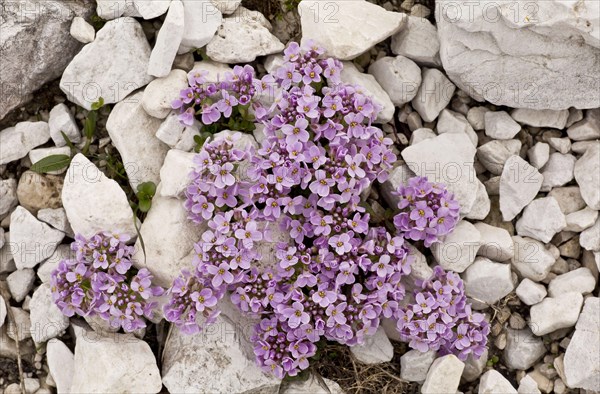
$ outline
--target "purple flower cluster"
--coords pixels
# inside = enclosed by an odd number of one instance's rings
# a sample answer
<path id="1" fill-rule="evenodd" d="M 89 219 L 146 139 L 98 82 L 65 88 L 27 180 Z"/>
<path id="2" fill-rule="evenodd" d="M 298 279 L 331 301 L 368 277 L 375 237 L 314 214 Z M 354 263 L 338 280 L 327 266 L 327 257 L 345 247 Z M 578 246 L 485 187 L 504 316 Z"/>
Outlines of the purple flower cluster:
<path id="1" fill-rule="evenodd" d="M 324 339 L 350 345 L 360 344 L 377 330 L 382 318 L 395 318 L 402 312 L 400 303 L 406 295 L 402 281 L 410 272 L 412 259 L 405 244 L 403 230 L 398 237 L 381 227 L 371 227 L 369 215 L 361 205 L 361 196 L 375 181 L 384 182 L 396 158 L 391 148 L 393 143 L 373 124 L 380 108 L 357 87 L 340 84 L 341 62 L 323 56 L 323 50 L 310 42 L 305 48 L 292 43 L 285 49 L 285 63 L 272 74 L 265 75 L 260 82 L 264 86 L 276 86 L 278 94 L 271 104 L 260 104 L 258 95 L 250 99 L 257 119 L 264 127 L 264 139 L 260 148 L 238 149 L 240 134 L 235 134 L 206 143 L 195 159 L 195 169 L 191 174 L 185 203 L 190 219 L 206 228 L 195 248 L 192 271 L 183 271 L 168 291 L 170 298 L 164 309 L 166 319 L 188 333 L 198 332 L 204 325 L 214 322 L 219 313 L 219 301 L 227 296 L 244 313 L 258 320 L 252 339 L 258 365 L 280 377 L 293 376 L 307 368 L 317 349 L 316 343 Z M 429 198 L 431 210 L 455 219 L 455 202 L 441 186 L 413 181 L 410 200 Z M 289 235 L 289 240 L 277 242 L 282 233 Z"/>
<path id="2" fill-rule="evenodd" d="M 432 278 L 422 283 L 421 288 L 414 291 L 414 297 L 415 301 L 408 306 L 399 310 L 397 316 L 397 327 L 403 337 L 409 341 L 409 346 L 423 352 L 430 350 L 438 351 L 442 354 L 454 354 L 464 362 L 471 353 L 478 359 L 485 349 L 490 328 L 483 314 L 473 313 L 465 295 L 463 283 L 458 275 L 452 272 L 445 272 L 441 267 L 436 266 Z"/>
<path id="3" fill-rule="evenodd" d="M 87 239 L 80 235 L 76 236 L 70 248 L 77 253 L 75 259 L 62 260 L 51 275 L 51 286 L 54 302 L 65 315 L 70 317 L 76 314 L 83 316 L 97 315 L 107 321 L 115 328 L 122 327 L 127 333 L 147 326 L 144 318 L 150 318 L 157 305 L 151 298 L 163 294 L 163 289 L 152 285 L 152 276 L 147 269 L 140 269 L 135 275 L 131 272 L 133 247 L 126 244 L 130 237 L 126 235 L 101 232 Z"/>
<path id="4" fill-rule="evenodd" d="M 416 241 L 423 240 L 426 247 L 430 247 L 434 243 L 439 242 L 441 238 L 452 231 L 459 219 L 460 204 L 454 199 L 453 194 L 448 191 L 443 184 L 429 182 L 426 177 L 414 177 L 409 180 L 407 186 L 400 186 L 396 192 L 400 199 L 398 206 L 401 212 L 394 217 L 394 225 L 402 235 L 409 239 Z"/>
<path id="5" fill-rule="evenodd" d="M 172 102 L 172 108 L 180 110 L 179 120 L 186 125 L 192 125 L 196 116 L 200 117 L 203 124 L 208 125 L 215 123 L 222 117 L 227 118 L 231 117 L 233 110 L 239 106 L 247 108 L 256 94 L 261 92 L 265 89 L 269 89 L 269 86 L 263 84 L 258 80 L 254 78 L 254 69 L 250 66 L 235 66 L 232 72 L 224 72 L 224 81 L 207 83 L 208 72 L 204 71 L 192 70 L 188 75 L 188 81 L 189 87 L 180 92 L 180 97 Z"/>

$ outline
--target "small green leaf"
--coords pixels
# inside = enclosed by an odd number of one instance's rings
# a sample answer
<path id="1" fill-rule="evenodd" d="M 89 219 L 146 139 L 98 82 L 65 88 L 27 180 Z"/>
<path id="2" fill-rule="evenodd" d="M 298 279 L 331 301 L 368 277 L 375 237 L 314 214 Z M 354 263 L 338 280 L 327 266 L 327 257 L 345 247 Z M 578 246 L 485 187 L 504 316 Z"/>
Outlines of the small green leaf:
<path id="1" fill-rule="evenodd" d="M 141 199 L 139 202 L 139 209 L 143 212 L 148 212 L 150 209 L 152 204 L 152 200 L 150 199 Z"/>
<path id="2" fill-rule="evenodd" d="M 38 173 L 46 173 L 61 170 L 69 166 L 71 159 L 69 155 L 52 155 L 44 158 L 32 165 L 31 170 L 32 170 Z"/>
<path id="3" fill-rule="evenodd" d="M 156 191 L 156 186 L 153 182 L 149 181 L 151 182 L 145 182 L 138 185 L 137 188 L 138 192 L 142 193 L 147 196 L 151 198 L 153 197 Z"/>
<path id="4" fill-rule="evenodd" d="M 96 126 L 97 117 L 97 113 L 94 111 L 90 111 L 85 121 L 84 126 L 84 134 L 88 140 L 91 140 L 95 132 Z"/>
<path id="5" fill-rule="evenodd" d="M 95 111 L 99 109 L 104 106 L 104 100 L 101 96 L 97 101 L 91 104 L 91 109 Z"/>
<path id="6" fill-rule="evenodd" d="M 61 134 L 65 142 L 70 149 L 71 149 L 72 153 L 75 152 L 76 152 L 77 149 L 69 138 L 64 132 L 60 131 Z"/>

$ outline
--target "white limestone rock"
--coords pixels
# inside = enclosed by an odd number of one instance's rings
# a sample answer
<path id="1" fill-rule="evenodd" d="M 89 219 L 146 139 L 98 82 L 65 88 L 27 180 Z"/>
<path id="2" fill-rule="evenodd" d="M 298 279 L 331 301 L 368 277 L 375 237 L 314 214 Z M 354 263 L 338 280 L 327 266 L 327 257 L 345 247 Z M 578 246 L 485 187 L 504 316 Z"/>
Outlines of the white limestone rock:
<path id="1" fill-rule="evenodd" d="M 486 107 L 482 106 L 475 106 L 470 108 L 467 114 L 467 119 L 472 126 L 475 130 L 480 131 L 485 129 L 485 114 L 491 110 Z"/>
<path id="2" fill-rule="evenodd" d="M 446 355 L 435 360 L 429 369 L 425 380 L 422 386 L 421 391 L 422 394 L 455 394 L 457 390 L 464 367 L 464 363 L 455 356 L 453 355 Z"/>
<path id="3" fill-rule="evenodd" d="M 537 382 L 536 382 L 529 374 L 524 377 L 523 377 L 519 383 L 519 386 L 517 390 L 518 394 L 541 394 L 541 391 L 539 390 Z"/>
<path id="4" fill-rule="evenodd" d="M 62 132 L 67 136 L 72 143 L 76 144 L 80 142 L 81 138 L 80 131 L 74 116 L 66 105 L 61 103 L 53 107 L 49 114 L 49 118 L 48 122 L 50 135 L 54 144 L 58 147 L 63 147 L 67 145 L 67 143 L 61 133 Z"/>
<path id="5" fill-rule="evenodd" d="M 68 347 L 61 341 L 57 339 L 52 339 L 48 341 L 46 348 L 46 356 L 50 375 L 55 383 L 58 393 L 69 393 L 71 388 L 72 381 L 75 368 L 74 359 L 74 355 Z"/>
<path id="6" fill-rule="evenodd" d="M 482 375 L 479 384 L 479 394 L 496 394 L 500 393 L 505 394 L 517 394 L 517 391 L 507 379 L 501 374 L 497 371 L 492 369 L 488 371 Z"/>
<path id="7" fill-rule="evenodd" d="M 52 271 L 56 269 L 61 260 L 66 259 L 74 259 L 76 256 L 75 251 L 71 251 L 70 245 L 60 244 L 56 249 L 53 254 L 40 265 L 37 270 L 37 275 L 42 283 L 49 283 Z"/>
<path id="8" fill-rule="evenodd" d="M 515 218 L 519 212 L 533 200 L 539 191 L 543 181 L 543 177 L 536 168 L 532 166 L 520 157 L 516 155 L 509 158 L 505 164 L 501 175 L 500 184 L 500 209 L 504 221 L 509 221 Z"/>
<path id="9" fill-rule="evenodd" d="M 546 243 L 550 241 L 555 234 L 563 230 L 566 226 L 566 219 L 559 206 L 557 201 L 552 197 L 545 197 L 533 201 L 524 209 L 523 214 L 516 224 L 516 231 L 519 236 L 528 236 Z"/>
<path id="10" fill-rule="evenodd" d="M 376 61 L 369 66 L 368 72 L 372 75 L 388 94 L 395 106 L 401 106 L 406 103 L 411 101 L 415 96 L 421 83 L 421 70 L 413 61 L 403 56 L 398 56 L 394 57 L 384 57 Z"/>
<path id="11" fill-rule="evenodd" d="M 574 141 L 583 141 L 592 140 L 600 138 L 600 109 L 588 109 L 584 119 L 572 125 L 567 129 L 567 133 L 570 139 Z"/>
<path id="12" fill-rule="evenodd" d="M 488 215 L 490 211 L 491 207 L 491 201 L 485 186 L 480 180 L 476 178 L 475 183 L 477 184 L 477 188 L 476 197 L 471 210 L 465 216 L 466 219 L 475 220 L 481 220 L 485 219 Z"/>
<path id="13" fill-rule="evenodd" d="M 434 131 L 428 128 L 420 128 L 418 129 L 417 129 L 412 132 L 410 137 L 409 144 L 412 145 L 416 144 L 426 139 L 435 138 L 436 134 Z"/>
<path id="14" fill-rule="evenodd" d="M 61 231 L 73 238 L 74 234 L 72 229 L 68 221 L 64 208 L 50 209 L 52 208 L 45 208 L 38 211 L 37 218 L 41 221 L 46 223 L 50 225 L 56 229 Z"/>
<path id="15" fill-rule="evenodd" d="M 548 141 L 549 145 L 553 148 L 560 153 L 565 154 L 569 153 L 571 149 L 571 142 L 569 138 L 565 137 L 566 138 L 561 138 L 551 137 Z"/>
<path id="16" fill-rule="evenodd" d="M 24 269 L 20 269 L 15 271 L 6 277 L 6 282 L 7 284 L 13 299 L 17 302 L 23 301 L 33 286 L 33 282 L 35 278 L 35 272 L 31 269 L 28 268 Z"/>
<path id="17" fill-rule="evenodd" d="M 485 113 L 484 117 L 485 125 L 485 134 L 492 138 L 503 140 L 511 139 L 516 136 L 521 129 L 521 126 L 516 122 L 511 117 L 506 111 L 490 111 Z"/>
<path id="18" fill-rule="evenodd" d="M 408 17 L 404 14 L 388 11 L 381 7 L 365 1 L 347 1 L 303 0 L 298 6 L 298 11 L 301 17 L 302 37 L 302 43 L 312 39 L 324 47 L 329 55 L 344 60 L 353 59 L 402 29 L 406 25 Z"/>
<path id="19" fill-rule="evenodd" d="M 567 231 L 580 232 L 592 226 L 595 222 L 598 217 L 599 212 L 588 207 L 585 207 L 584 209 L 571 213 L 565 216 L 566 222 L 566 226 L 564 230 Z"/>
<path id="20" fill-rule="evenodd" d="M 45 143 L 50 139 L 50 135 L 48 123 L 44 122 L 31 122 L 27 121 L 17 123 L 15 127 L 10 127 L 0 131 L 0 145 L 2 148 L 2 154 L 0 157 L 0 166 L 24 157 L 34 148 Z"/>
<path id="21" fill-rule="evenodd" d="M 475 181 L 474 158 L 476 150 L 466 134 L 446 133 L 433 138 L 425 140 L 404 149 L 401 154 L 407 165 L 413 172 L 420 176 L 427 176 L 431 181 L 443 183 L 447 186 L 448 190 L 453 193 L 461 207 L 461 213 L 466 215 L 470 212 L 477 195 L 478 185 Z"/>
<path id="22" fill-rule="evenodd" d="M 488 359 L 488 348 L 486 347 L 483 352 L 479 358 L 474 357 L 474 355 L 470 354 L 465 361 L 465 367 L 462 374 L 462 379 L 468 382 L 472 382 L 478 379 L 481 375 L 483 371 L 486 366 Z"/>
<path id="23" fill-rule="evenodd" d="M 572 180 L 574 175 L 574 170 L 576 159 L 572 154 L 563 154 L 556 152 L 551 154 L 547 162 L 541 170 L 541 172 L 544 178 L 542 184 L 541 191 L 549 191 L 553 188 L 563 186 Z"/>
<path id="24" fill-rule="evenodd" d="M 514 247 L 512 239 L 509 232 L 503 228 L 492 226 L 482 222 L 477 222 L 474 226 L 480 235 L 480 246 L 477 251 L 477 255 L 482 256 L 494 261 L 503 262 L 508 260 L 514 256 Z"/>
<path id="25" fill-rule="evenodd" d="M 414 16 L 408 16 L 406 25 L 396 34 L 392 36 L 391 49 L 393 54 L 404 56 L 420 64 L 431 67 L 441 66 L 441 61 L 439 57 L 439 52 L 440 46 L 437 34 L 437 28 L 425 18 Z"/>
<path id="26" fill-rule="evenodd" d="M 506 328 L 507 340 L 506 346 L 503 353 L 506 366 L 512 369 L 522 370 L 526 370 L 533 366 L 537 361 L 545 355 L 547 351 L 543 341 L 539 338 L 535 337 L 529 328 L 518 330 Z"/>
<path id="27" fill-rule="evenodd" d="M 182 0 L 184 11 L 184 29 L 181 44 L 182 46 L 192 48 L 201 48 L 210 42 L 223 20 L 222 13 L 214 3 L 214 1 L 208 0 Z"/>
<path id="28" fill-rule="evenodd" d="M 0 50 L 1 65 L 0 70 L 0 85 L 2 89 L 0 96 L 0 120 L 11 111 L 24 105 L 36 95 L 39 99 L 39 91 L 46 83 L 59 78 L 66 66 L 81 48 L 82 44 L 70 36 L 69 29 L 73 18 L 77 16 L 88 18 L 92 15 L 96 2 L 61 1 L 41 2 L 34 0 L 22 0 L 14 2 L 3 2 L 1 23 Z M 51 103 L 53 99 L 46 102 Z"/>
<path id="29" fill-rule="evenodd" d="M 132 188 L 135 190 L 140 183 L 151 181 L 158 184 L 160 178 L 159 172 L 169 147 L 154 136 L 161 124 L 160 120 L 147 114 L 143 106 L 143 98 L 146 93 L 140 91 L 131 96 L 128 100 L 118 103 L 112 110 L 106 124 L 106 128 L 113 143 L 120 154 Z"/>
<path id="30" fill-rule="evenodd" d="M 505 164 L 511 156 L 518 155 L 521 147 L 520 141 L 516 140 L 491 140 L 477 148 L 477 158 L 479 159 L 479 163 L 494 175 L 501 175 Z"/>
<path id="31" fill-rule="evenodd" d="M 541 302 L 530 307 L 530 327 L 533 333 L 538 336 L 542 336 L 562 328 L 566 328 L 575 326 L 583 303 L 583 296 L 577 292 L 569 292 L 553 297 L 547 297 Z"/>
<path id="32" fill-rule="evenodd" d="M 582 4 L 561 0 L 534 2 L 535 10 L 527 8 L 529 3 L 496 2 L 489 0 L 474 3 L 443 0 L 437 4 L 436 20 L 441 44 L 440 54 L 445 70 L 456 84 L 478 101 L 486 100 L 494 104 L 518 108 L 548 109 L 561 110 L 571 107 L 582 108 L 596 108 L 600 106 L 600 81 L 595 77 L 600 71 L 598 26 L 599 22 L 599 7 L 596 1 L 586 1 Z"/>
<path id="33" fill-rule="evenodd" d="M 469 267 L 474 261 L 480 247 L 481 235 L 475 226 L 466 220 L 460 220 L 456 225 L 455 229 L 449 234 L 445 236 L 441 242 L 435 243 L 431 246 L 432 253 L 437 263 L 444 269 L 460 273 Z"/>
<path id="34" fill-rule="evenodd" d="M 394 353 L 394 349 L 383 328 L 379 327 L 374 334 L 365 338 L 365 343 L 363 344 L 350 347 L 350 350 L 354 357 L 360 362 L 368 365 L 385 363 L 391 361 Z"/>
<path id="35" fill-rule="evenodd" d="M 32 297 L 30 304 L 31 335 L 35 343 L 40 344 L 58 336 L 69 327 L 69 318 L 61 312 L 53 301 L 51 289 L 49 282 L 39 286 L 35 291 Z"/>
<path id="36" fill-rule="evenodd" d="M 148 65 L 147 73 L 152 76 L 159 77 L 166 77 L 171 70 L 173 63 L 178 51 L 184 32 L 184 7 L 181 0 L 171 0 L 167 15 L 157 36 L 155 44 L 152 50 Z"/>
<path id="37" fill-rule="evenodd" d="M 207 44 L 206 49 L 207 56 L 214 61 L 225 63 L 245 63 L 253 61 L 258 57 L 280 52 L 284 49 L 284 45 L 270 32 L 271 26 L 261 13 L 246 10 L 242 13 L 239 8 L 235 13 L 239 12 L 244 17 L 239 17 L 234 14 L 231 16 L 224 18 L 222 23 L 212 40 Z"/>
<path id="38" fill-rule="evenodd" d="M 600 252 L 600 218 L 596 220 L 594 225 L 590 227 L 583 231 L 580 235 L 580 244 L 584 249 L 595 252 Z"/>
<path id="39" fill-rule="evenodd" d="M 241 4 L 242 0 L 210 0 L 221 13 L 227 15 L 234 13 L 239 6 Z"/>
<path id="40" fill-rule="evenodd" d="M 502 298 L 509 294 L 514 288 L 514 284 L 512 280 L 511 267 L 509 264 L 501 263 L 497 263 L 483 257 L 477 257 L 474 262 L 461 276 L 464 282 L 465 290 L 466 295 L 473 299 L 473 309 L 484 309 L 490 305 L 494 304 Z"/>
<path id="41" fill-rule="evenodd" d="M 95 31 L 93 27 L 84 19 L 78 16 L 73 19 L 70 29 L 71 36 L 80 42 L 86 44 L 93 41 L 95 37 Z"/>
<path id="42" fill-rule="evenodd" d="M 8 213 L 12 210 L 12 208 L 18 204 L 17 191 L 17 181 L 12 178 L 0 180 L 0 218 L 2 218 Z"/>
<path id="43" fill-rule="evenodd" d="M 120 393 L 131 392 L 158 393 L 162 388 L 160 372 L 157 366 L 156 359 L 149 346 L 145 341 L 136 338 L 130 334 L 112 334 L 108 336 L 97 336 L 94 341 L 79 337 L 76 342 L 74 361 L 74 370 L 71 388 L 71 392 L 75 393 L 79 392 L 96 393 L 118 392 Z"/>
<path id="44" fill-rule="evenodd" d="M 101 231 L 113 231 L 135 235 L 134 216 L 126 195 L 117 182 L 106 177 L 97 167 L 81 154 L 77 154 L 72 160 L 66 175 L 62 192 L 62 202 L 73 231 L 85 237 L 89 237 Z"/>
<path id="45" fill-rule="evenodd" d="M 139 231 L 145 243 L 145 257 L 139 239 L 136 244 L 136 252 L 133 258 L 134 265 L 139 268 L 148 268 L 154 276 L 154 281 L 158 286 L 169 287 L 174 279 L 179 275 L 182 268 L 190 267 L 192 257 L 194 253 L 194 243 L 198 241 L 207 227 L 196 225 L 187 218 L 188 214 L 183 205 L 183 201 L 175 198 L 161 196 L 161 186 L 160 184 L 152 201 L 152 206 Z"/>
<path id="46" fill-rule="evenodd" d="M 372 75 L 360 72 L 352 62 L 343 62 L 343 69 L 340 75 L 341 81 L 346 84 L 355 85 L 359 86 L 367 96 L 371 97 L 375 103 L 379 104 L 382 108 L 376 120 L 377 123 L 389 123 L 394 117 L 395 107 L 388 94 L 381 86 Z"/>
<path id="47" fill-rule="evenodd" d="M 277 392 L 280 382 L 273 375 L 262 372 L 255 362 L 249 337 L 251 333 L 251 323 L 243 320 L 237 323 L 224 314 L 220 314 L 215 323 L 202 332 L 194 335 L 187 335 L 180 332 L 176 327 L 172 327 L 171 332 L 165 345 L 162 367 L 162 382 L 169 392 L 178 393 L 219 392 L 225 393 L 244 392 L 261 389 L 267 392 Z"/>
<path id="48" fill-rule="evenodd" d="M 163 120 L 172 110 L 171 104 L 175 99 L 179 98 L 180 92 L 188 86 L 187 74 L 184 70 L 174 69 L 167 76 L 160 78 L 154 80 L 148 84 L 144 91 L 142 99 L 142 105 L 144 109 L 149 115 Z"/>
<path id="49" fill-rule="evenodd" d="M 456 89 L 455 85 L 439 70 L 432 68 L 423 68 L 422 73 L 422 82 L 416 96 L 412 101 L 412 106 L 419 114 L 425 122 L 431 122 L 436 119 L 440 112 L 449 104 Z"/>
<path id="50" fill-rule="evenodd" d="M 600 210 L 600 143 L 596 143 L 596 144 L 587 149 L 583 156 L 576 161 L 574 168 L 574 175 L 581 191 L 581 195 L 589 207 L 596 210 Z"/>
<path id="51" fill-rule="evenodd" d="M 558 203 L 560 207 L 562 212 L 566 215 L 580 210 L 586 207 L 586 204 L 581 195 L 580 187 L 576 186 L 568 186 L 564 187 L 560 187 L 554 188 L 548 193 L 547 197 L 554 197 Z"/>
<path id="52" fill-rule="evenodd" d="M 547 276 L 555 262 L 557 258 L 545 246 L 542 242 L 531 238 L 517 236 L 513 236 L 514 251 L 514 255 L 511 261 L 513 266 L 521 276 L 525 277 L 537 282 L 542 280 Z"/>
<path id="53" fill-rule="evenodd" d="M 163 165 L 160 171 L 161 186 L 160 195 L 164 197 L 170 197 L 181 198 L 190 181 L 189 174 L 195 167 L 193 160 L 196 155 L 195 153 L 186 152 L 175 149 L 170 149 L 167 154 Z"/>
<path id="54" fill-rule="evenodd" d="M 134 11 L 138 14 L 134 14 L 130 16 L 140 16 L 146 19 L 153 19 L 159 17 L 167 12 L 171 2 L 171 0 L 132 0 Z"/>
<path id="55" fill-rule="evenodd" d="M 533 305 L 538 303 L 542 301 L 547 295 L 547 291 L 544 285 L 536 283 L 528 278 L 524 278 L 516 289 L 516 294 L 523 303 L 527 305 Z"/>
<path id="56" fill-rule="evenodd" d="M 478 137 L 470 124 L 464 115 L 447 109 L 443 109 L 438 118 L 436 128 L 438 134 L 449 133 L 466 133 L 475 147 L 477 147 L 478 141 Z"/>
<path id="57" fill-rule="evenodd" d="M 575 331 L 567 348 L 564 359 L 564 372 L 566 385 L 571 388 L 582 388 L 589 391 L 596 392 L 600 391 L 600 298 L 594 297 L 590 297 L 586 299 L 585 305 L 576 325 Z"/>
<path id="58" fill-rule="evenodd" d="M 546 127 L 558 129 L 562 129 L 565 128 L 569 114 L 568 110 L 537 109 L 521 108 L 517 108 L 510 113 L 513 119 L 522 124 L 535 127 Z"/>
<path id="59" fill-rule="evenodd" d="M 151 49 L 140 24 L 133 18 L 126 17 L 107 22 L 97 33 L 94 41 L 86 46 L 78 53 L 65 70 L 60 81 L 60 87 L 69 100 L 90 111 L 92 103 L 103 97 L 105 104 L 118 103 L 134 91 L 148 84 L 154 78 L 147 74 L 148 63 L 150 58 Z"/>
<path id="60" fill-rule="evenodd" d="M 306 393 L 315 394 L 344 394 L 344 392 L 337 383 L 325 378 L 320 377 L 314 373 L 310 373 L 306 379 L 302 380 L 295 380 L 282 383 L 279 389 L 279 394 L 308 394 Z"/>
<path id="61" fill-rule="evenodd" d="M 437 353 L 433 350 L 429 350 L 425 352 L 421 352 L 413 348 L 401 356 L 400 361 L 401 364 L 400 373 L 401 378 L 408 381 L 421 383 L 426 379 L 427 373 L 431 365 L 436 358 Z"/>
<path id="62" fill-rule="evenodd" d="M 550 155 L 550 147 L 548 143 L 542 142 L 537 142 L 534 146 L 529 149 L 527 153 L 528 158 L 531 165 L 538 169 L 540 169 L 546 164 L 549 159 Z"/>
<path id="63" fill-rule="evenodd" d="M 578 292 L 584 295 L 593 291 L 596 284 L 596 279 L 589 268 L 582 267 L 577 269 L 576 269 L 560 275 L 551 280 L 548 286 L 548 293 L 550 297 L 555 297 L 570 292 Z"/>
<path id="64" fill-rule="evenodd" d="M 33 268 L 52 254 L 65 235 L 65 234 L 37 220 L 31 213 L 19 205 L 11 214 L 10 229 L 10 243 L 15 246 L 11 252 L 17 269 Z"/>

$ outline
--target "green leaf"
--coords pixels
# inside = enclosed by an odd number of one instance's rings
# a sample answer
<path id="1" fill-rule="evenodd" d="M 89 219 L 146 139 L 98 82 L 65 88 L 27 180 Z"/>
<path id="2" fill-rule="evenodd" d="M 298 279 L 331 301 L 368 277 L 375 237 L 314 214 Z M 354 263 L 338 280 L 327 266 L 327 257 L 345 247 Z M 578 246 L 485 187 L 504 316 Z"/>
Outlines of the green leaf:
<path id="1" fill-rule="evenodd" d="M 52 155 L 44 158 L 32 165 L 31 170 L 32 170 L 38 173 L 46 173 L 61 170 L 69 166 L 71 159 L 69 155 Z"/>
<path id="2" fill-rule="evenodd" d="M 152 204 L 152 200 L 150 199 L 141 199 L 139 202 L 139 209 L 143 212 L 148 212 L 150 209 Z"/>
<path id="3" fill-rule="evenodd" d="M 143 253 L 144 253 L 144 265 L 146 265 L 146 253 L 145 244 L 139 228 L 138 225 L 137 211 L 136 209 L 133 213 L 133 218 L 135 230 L 141 245 Z"/>
<path id="4" fill-rule="evenodd" d="M 138 192 L 145 196 L 149 197 L 151 199 L 155 194 L 156 190 L 156 186 L 153 182 L 149 181 L 151 182 L 145 182 L 138 185 L 137 188 Z"/>
<path id="5" fill-rule="evenodd" d="M 99 109 L 104 106 L 104 100 L 101 96 L 97 101 L 91 104 L 91 109 L 95 111 Z"/>
<path id="6" fill-rule="evenodd" d="M 69 138 L 64 132 L 60 131 L 61 134 L 65 142 L 70 149 L 71 149 L 72 153 L 76 151 L 77 149 Z"/>
<path id="7" fill-rule="evenodd" d="M 85 121 L 84 126 L 84 134 L 88 140 L 92 139 L 96 129 L 97 113 L 94 111 L 90 111 Z"/>

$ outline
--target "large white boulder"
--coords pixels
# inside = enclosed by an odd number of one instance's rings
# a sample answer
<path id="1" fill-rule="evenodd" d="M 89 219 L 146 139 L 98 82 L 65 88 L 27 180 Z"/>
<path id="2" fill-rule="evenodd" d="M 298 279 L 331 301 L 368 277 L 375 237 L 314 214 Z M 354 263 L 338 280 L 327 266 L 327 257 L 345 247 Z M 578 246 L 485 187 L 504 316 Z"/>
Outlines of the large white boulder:
<path id="1" fill-rule="evenodd" d="M 149 345 L 144 341 L 136 338 L 130 334 L 112 334 L 108 336 L 96 336 L 92 339 L 83 337 L 77 338 L 75 350 L 74 363 L 75 367 L 70 392 L 75 393 L 81 392 L 92 393 L 126 393 L 130 392 L 145 393 L 158 393 L 162 387 L 160 372 L 154 355 Z"/>
<path id="2" fill-rule="evenodd" d="M 249 341 L 253 324 L 252 321 L 242 319 L 238 321 L 233 320 L 223 314 L 217 318 L 215 323 L 198 334 L 188 335 L 181 333 L 177 328 L 173 326 L 163 353 L 162 382 L 171 393 L 193 393 L 204 392 L 235 393 L 261 389 L 265 392 L 277 392 L 280 380 L 271 375 L 264 372 L 256 365 L 252 351 L 252 345 Z"/>
<path id="3" fill-rule="evenodd" d="M 381 7 L 366 1 L 322 0 L 305 0 L 299 3 L 298 10 L 301 16 L 302 34 L 303 43 L 307 40 L 312 39 L 324 47 L 329 55 L 344 60 L 350 60 L 365 52 L 378 43 L 399 31 L 406 23 L 407 15 L 388 11 Z"/>
<path id="4" fill-rule="evenodd" d="M 485 100 L 497 105 L 505 105 L 510 107 L 541 109 L 594 108 L 600 107 L 600 81 L 597 77 L 600 73 L 600 3 L 595 0 L 576 2 L 568 0 L 500 1 L 486 0 L 473 3 L 468 0 L 443 0 L 437 2 L 436 18 L 441 47 L 440 56 L 445 70 L 453 81 L 463 90 L 479 101 Z"/>
<path id="5" fill-rule="evenodd" d="M 515 218 L 519 212 L 533 200 L 539 191 L 542 185 L 543 177 L 536 168 L 532 166 L 520 157 L 516 155 L 509 158 L 504 165 L 500 180 L 500 210 L 505 221 L 509 221 Z"/>
<path id="6" fill-rule="evenodd" d="M 106 124 L 106 128 L 113 143 L 119 152 L 130 183 L 134 191 L 140 183 L 151 181 L 158 184 L 160 178 L 159 172 L 169 147 L 158 139 L 155 135 L 161 124 L 161 120 L 147 114 L 143 107 L 143 98 L 145 93 L 140 91 L 133 94 L 130 98 L 115 105 L 110 114 Z"/>
<path id="7" fill-rule="evenodd" d="M 168 75 L 170 71 L 179 48 L 184 32 L 184 7 L 181 0 L 172 0 L 165 19 L 156 38 L 155 44 L 152 50 L 148 65 L 147 74 L 158 77 L 164 77 Z"/>
<path id="8" fill-rule="evenodd" d="M 11 252 L 17 269 L 33 268 L 53 254 L 57 246 L 64 238 L 65 234 L 36 219 L 31 213 L 19 205 L 10 216 L 10 240 Z"/>
<path id="9" fill-rule="evenodd" d="M 424 140 L 414 145 L 406 147 L 401 154 L 409 168 L 419 176 L 427 176 L 429 180 L 445 184 L 450 192 L 454 193 L 454 197 L 459 202 L 462 214 L 467 214 L 471 211 L 477 195 L 478 184 L 475 180 L 474 158 L 476 150 L 468 136 L 462 133 L 445 133 L 434 138 Z"/>
<path id="10" fill-rule="evenodd" d="M 33 294 L 30 305 L 31 334 L 35 343 L 40 344 L 58 336 L 69 327 L 69 318 L 61 312 L 53 301 L 51 289 L 49 283 L 45 283 L 38 287 Z"/>
<path id="11" fill-rule="evenodd" d="M 377 81 L 373 75 L 360 72 L 352 62 L 343 62 L 343 69 L 340 75 L 340 78 L 343 83 L 358 86 L 368 96 L 372 98 L 373 102 L 381 106 L 381 110 L 378 115 L 376 122 L 381 123 L 389 123 L 394 117 L 395 107 L 388 94 Z"/>
<path id="12" fill-rule="evenodd" d="M 596 143 L 589 148 L 579 160 L 575 163 L 574 172 L 575 179 L 579 185 L 582 197 L 590 208 L 597 210 L 600 210 L 600 143 Z"/>
<path id="13" fill-rule="evenodd" d="M 149 269 L 152 273 L 156 284 L 165 287 L 169 287 L 174 279 L 178 276 L 183 268 L 191 269 L 192 265 L 192 258 L 194 253 L 194 243 L 200 240 L 202 234 L 208 226 L 198 226 L 188 219 L 188 214 L 184 207 L 182 199 L 163 197 L 161 193 L 162 186 L 160 184 L 152 201 L 152 206 L 140 228 L 140 233 L 144 242 L 145 254 L 139 239 L 136 244 L 136 252 L 132 259 L 136 267 Z"/>
<path id="14" fill-rule="evenodd" d="M 284 45 L 271 32 L 271 26 L 264 16 L 256 11 L 250 11 L 246 9 L 239 8 L 234 14 L 225 18 L 212 39 L 206 46 L 206 53 L 209 58 L 215 61 L 225 63 L 244 63 L 253 61 L 259 56 L 263 56 L 280 52 L 284 49 Z"/>
<path id="15" fill-rule="evenodd" d="M 65 70 L 60 81 L 60 87 L 69 100 L 89 110 L 92 104 L 102 97 L 106 104 L 117 103 L 139 88 L 149 83 L 154 78 L 147 74 L 147 70 L 151 52 L 150 46 L 140 24 L 135 19 L 127 17 L 113 20 L 108 22 L 97 32 L 95 40 L 86 46 L 78 53 Z"/>
<path id="16" fill-rule="evenodd" d="M 0 131 L 0 145 L 2 148 L 2 154 L 0 157 L 0 166 L 16 160 L 20 159 L 25 156 L 34 148 L 47 142 L 50 138 L 50 132 L 48 123 L 44 122 L 20 122 L 14 127 L 10 127 Z"/>
<path id="17" fill-rule="evenodd" d="M 581 388 L 595 392 L 600 391 L 600 298 L 594 297 L 587 298 L 582 312 L 577 322 L 575 331 L 567 348 L 564 359 L 564 372 L 566 385 L 571 388 Z"/>
<path id="18" fill-rule="evenodd" d="M 84 236 L 89 237 L 101 231 L 113 231 L 126 233 L 132 236 L 136 234 L 134 223 L 134 216 L 126 195 L 117 182 L 107 177 L 91 162 L 83 154 L 77 154 L 72 160 L 66 175 L 62 192 L 62 202 L 73 231 Z"/>

